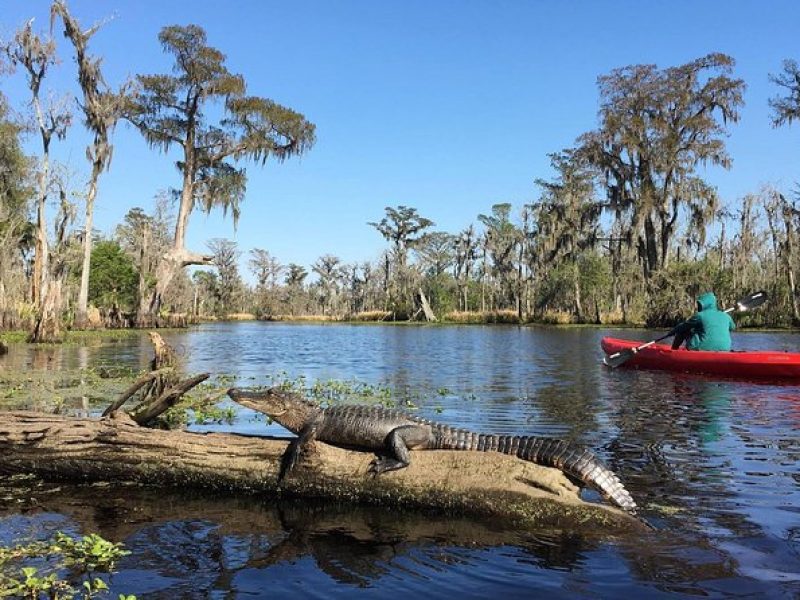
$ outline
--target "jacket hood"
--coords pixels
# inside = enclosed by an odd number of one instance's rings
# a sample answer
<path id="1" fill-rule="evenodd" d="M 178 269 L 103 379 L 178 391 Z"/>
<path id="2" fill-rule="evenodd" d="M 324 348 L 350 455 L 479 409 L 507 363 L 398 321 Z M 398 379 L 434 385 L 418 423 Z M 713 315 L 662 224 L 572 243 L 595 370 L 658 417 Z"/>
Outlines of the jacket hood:
<path id="1" fill-rule="evenodd" d="M 709 309 L 717 309 L 717 300 L 715 294 L 712 292 L 706 292 L 699 296 L 697 300 L 697 307 L 698 311 Z"/>

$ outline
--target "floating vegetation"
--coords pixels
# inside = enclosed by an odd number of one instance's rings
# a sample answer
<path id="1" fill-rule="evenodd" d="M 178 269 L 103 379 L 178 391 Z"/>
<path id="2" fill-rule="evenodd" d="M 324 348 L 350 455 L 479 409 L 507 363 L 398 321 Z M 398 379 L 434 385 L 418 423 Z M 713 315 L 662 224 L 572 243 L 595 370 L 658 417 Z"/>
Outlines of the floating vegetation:
<path id="1" fill-rule="evenodd" d="M 185 394 L 178 402 L 159 417 L 159 426 L 171 429 L 194 425 L 233 425 L 239 415 L 240 407 L 228 399 L 226 393 L 229 388 L 238 385 L 248 387 L 258 382 L 263 387 L 281 387 L 305 396 L 324 407 L 345 403 L 371 404 L 407 410 L 416 410 L 421 406 L 432 406 L 437 413 L 443 412 L 440 403 L 443 398 L 454 395 L 447 387 L 426 389 L 396 388 L 381 383 L 375 384 L 354 379 L 344 380 L 333 379 L 312 381 L 303 375 L 293 377 L 284 370 L 255 379 L 250 376 L 246 382 L 231 373 L 218 373 Z M 21 364 L 14 368 L 0 369 L 0 410 L 26 409 L 78 416 L 97 416 L 129 387 L 132 382 L 147 372 L 124 365 L 111 363 L 79 368 L 60 368 L 53 361 L 42 368 L 29 368 Z"/>
<path id="2" fill-rule="evenodd" d="M 118 368 L 111 372 L 101 367 L 93 368 L 50 370 L 37 369 L 19 370 L 0 370 L 0 410 L 26 409 L 50 412 L 75 412 L 88 415 L 95 408 L 109 404 L 130 382 L 131 378 L 137 375 L 132 369 Z"/>
<path id="3" fill-rule="evenodd" d="M 371 403 L 389 407 L 395 407 L 401 404 L 413 407 L 413 403 L 407 391 L 399 392 L 386 385 L 380 384 L 376 385 L 354 379 L 346 380 L 317 380 L 312 383 L 308 382 L 305 376 L 291 378 L 283 371 L 269 376 L 270 383 L 269 387 L 280 387 L 295 392 L 315 401 L 322 406 L 328 406 L 344 403 Z"/>
<path id="4" fill-rule="evenodd" d="M 129 553 L 121 544 L 108 541 L 96 534 L 90 534 L 77 539 L 60 532 L 56 532 L 49 540 L 43 541 L 34 540 L 8 547 L 0 547 L 0 597 L 29 598 L 55 598 L 66 600 L 77 598 L 95 598 L 107 595 L 109 590 L 107 582 L 101 575 L 108 577 L 113 571 L 117 562 Z M 120 600 L 137 600 L 131 595 L 119 595 Z"/>
<path id="5" fill-rule="evenodd" d="M 143 330 L 135 329 L 104 329 L 100 330 L 73 330 L 67 331 L 63 341 L 57 344 L 45 343 L 36 344 L 39 347 L 47 348 L 48 347 L 70 345 L 90 345 L 95 341 L 104 342 L 140 336 L 143 334 Z M 23 331 L 5 331 L 0 334 L 0 340 L 10 344 L 27 342 L 29 336 L 29 332 Z"/>
<path id="6" fill-rule="evenodd" d="M 303 375 L 292 377 L 285 371 L 266 375 L 266 384 L 254 387 L 258 389 L 278 387 L 297 393 L 326 407 L 338 404 L 356 403 L 361 404 L 375 404 L 389 408 L 402 408 L 406 410 L 415 410 L 430 400 L 452 394 L 444 387 L 425 393 L 408 389 L 397 390 L 385 384 L 372 384 L 354 379 L 346 380 L 331 379 L 310 381 Z M 162 415 L 166 425 L 171 428 L 195 424 L 233 424 L 238 415 L 240 406 L 227 400 L 226 392 L 229 388 L 237 385 L 237 378 L 230 374 L 217 374 L 185 395 L 177 404 Z M 438 413 L 443 412 L 443 408 L 439 404 L 433 408 Z"/>

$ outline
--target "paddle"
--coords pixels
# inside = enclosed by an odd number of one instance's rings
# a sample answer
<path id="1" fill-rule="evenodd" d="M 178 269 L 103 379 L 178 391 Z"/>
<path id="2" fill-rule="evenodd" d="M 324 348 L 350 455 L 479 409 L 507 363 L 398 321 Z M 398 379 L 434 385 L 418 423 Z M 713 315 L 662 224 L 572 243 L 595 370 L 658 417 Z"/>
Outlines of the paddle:
<path id="1" fill-rule="evenodd" d="M 636 347 L 617 352 L 604 358 L 604 364 L 612 368 L 617 368 L 629 360 L 641 350 L 674 335 L 675 328 L 665 335 Z M 765 291 L 760 291 L 744 297 L 737 301 L 735 306 L 726 310 L 727 313 L 734 312 L 746 312 L 755 308 L 763 304 L 768 299 Z"/>

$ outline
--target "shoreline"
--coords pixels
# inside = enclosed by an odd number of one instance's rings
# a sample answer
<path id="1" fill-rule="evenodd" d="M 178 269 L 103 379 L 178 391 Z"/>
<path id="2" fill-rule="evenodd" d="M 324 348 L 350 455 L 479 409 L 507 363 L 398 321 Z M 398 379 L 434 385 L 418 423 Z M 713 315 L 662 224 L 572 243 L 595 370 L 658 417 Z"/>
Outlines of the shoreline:
<path id="1" fill-rule="evenodd" d="M 454 321 L 444 320 L 435 322 L 415 321 L 378 321 L 301 318 L 295 319 L 286 318 L 274 319 L 238 319 L 227 319 L 201 320 L 183 327 L 161 328 L 132 328 L 114 329 L 68 330 L 63 342 L 55 343 L 35 344 L 41 346 L 66 345 L 78 344 L 85 341 L 122 339 L 149 331 L 184 331 L 207 324 L 220 323 L 282 323 L 294 325 L 347 325 L 410 327 L 496 326 L 505 327 L 518 327 L 552 329 L 604 329 L 654 331 L 665 329 L 661 327 L 648 327 L 637 324 L 611 323 L 558 323 L 531 321 L 522 323 L 487 321 Z M 736 329 L 736 333 L 800 333 L 800 329 L 793 327 L 742 326 Z M 30 344 L 27 340 L 29 333 L 25 331 L 0 331 L 0 342 L 7 344 Z"/>

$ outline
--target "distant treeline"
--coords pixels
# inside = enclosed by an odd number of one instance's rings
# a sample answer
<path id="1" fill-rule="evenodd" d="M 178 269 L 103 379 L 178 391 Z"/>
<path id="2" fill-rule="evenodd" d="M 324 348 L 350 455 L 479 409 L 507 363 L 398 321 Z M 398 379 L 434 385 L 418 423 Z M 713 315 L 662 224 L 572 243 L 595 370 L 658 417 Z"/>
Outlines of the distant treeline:
<path id="1" fill-rule="evenodd" d="M 24 106 L 13 107 L 0 95 L 0 329 L 29 329 L 32 341 L 59 340 L 64 327 L 119 327 L 181 324 L 200 317 L 252 314 L 260 318 L 301 318 L 313 315 L 335 319 L 400 320 L 434 316 L 456 321 L 619 323 L 670 324 L 690 314 L 696 294 L 713 289 L 725 304 L 756 288 L 768 290 L 771 301 L 747 322 L 785 327 L 800 322 L 795 279 L 798 267 L 797 233 L 800 228 L 800 194 L 766 186 L 722 207 L 717 191 L 698 174 L 700 165 L 732 166 L 725 144 L 728 125 L 738 122 L 745 83 L 734 76 L 734 59 L 715 53 L 672 68 L 633 64 L 599 77 L 600 110 L 597 128 L 578 137 L 572 146 L 550 155 L 553 177 L 536 179 L 538 201 L 526 205 L 496 204 L 462 232 L 442 232 L 410 205 L 389 206 L 368 225 L 385 238 L 388 246 L 379 261 L 345 264 L 333 253 L 321 256 L 313 265 L 283 264 L 266 249 L 250 249 L 247 257 L 256 285 L 246 285 L 238 269 L 241 251 L 232 240 L 212 239 L 205 253 L 189 251 L 184 244 L 192 212 L 221 207 L 238 219 L 247 184 L 243 163 L 288 159 L 313 148 L 316 127 L 302 115 L 263 97 L 247 95 L 244 77 L 228 71 L 223 53 L 208 44 L 204 30 L 196 25 L 163 27 L 158 42 L 175 61 L 163 74 L 140 75 L 112 89 L 103 78 L 100 60 L 87 47 L 96 27 L 84 31 L 62 0 L 53 1 L 51 11 L 75 57 L 75 90 L 47 89 L 60 51 L 53 36 L 32 31 L 32 19 L 2 46 L 0 74 L 24 77 L 31 95 Z M 132 208 L 108 240 L 97 236 L 92 227 L 94 203 L 103 173 L 111 167 L 113 130 L 121 119 L 133 124 L 155 152 L 177 151 L 180 189 L 158 192 L 154 211 Z M 67 138 L 77 110 L 92 140 L 86 149 L 88 182 L 78 189 L 51 156 L 51 146 Z M 788 59 L 773 80 L 772 127 L 787 125 L 800 116 L 800 66 Z M 22 149 L 24 135 L 42 141 L 38 154 L 29 157 Z M 225 108 L 216 122 L 203 109 L 212 101 Z M 49 202 L 59 205 L 54 223 L 46 208 Z M 75 92 L 77 99 L 53 101 L 59 94 Z M 83 226 L 73 227 L 80 207 Z"/>

